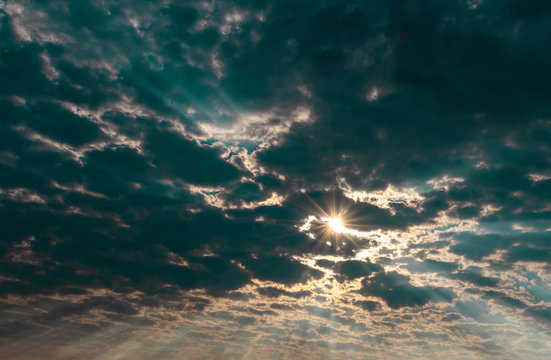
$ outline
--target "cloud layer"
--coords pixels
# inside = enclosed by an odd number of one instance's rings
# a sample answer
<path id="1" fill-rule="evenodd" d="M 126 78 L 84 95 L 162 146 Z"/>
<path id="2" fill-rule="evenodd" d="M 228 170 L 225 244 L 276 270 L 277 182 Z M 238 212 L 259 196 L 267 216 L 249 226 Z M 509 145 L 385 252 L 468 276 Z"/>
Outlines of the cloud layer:
<path id="1" fill-rule="evenodd" d="M 319 2 L 189 1 L 3 1 L 0 5 L 0 350 L 10 358 L 62 359 L 165 358 L 207 359 L 296 358 L 458 358 L 545 359 L 551 348 L 551 109 L 551 52 L 546 45 L 551 32 L 551 7 L 545 1 L 449 0 Z"/>

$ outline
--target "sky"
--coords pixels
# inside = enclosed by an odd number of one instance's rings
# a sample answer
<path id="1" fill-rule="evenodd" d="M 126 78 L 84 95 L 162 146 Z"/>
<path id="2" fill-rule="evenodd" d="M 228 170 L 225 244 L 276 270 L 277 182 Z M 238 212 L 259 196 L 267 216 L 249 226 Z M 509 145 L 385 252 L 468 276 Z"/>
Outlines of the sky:
<path id="1" fill-rule="evenodd" d="M 450 359 L 548 359 L 551 348 L 551 103 L 551 2 L 544 0 L 483 0 L 293 1 L 0 0 L 0 352 L 5 359 Z"/>

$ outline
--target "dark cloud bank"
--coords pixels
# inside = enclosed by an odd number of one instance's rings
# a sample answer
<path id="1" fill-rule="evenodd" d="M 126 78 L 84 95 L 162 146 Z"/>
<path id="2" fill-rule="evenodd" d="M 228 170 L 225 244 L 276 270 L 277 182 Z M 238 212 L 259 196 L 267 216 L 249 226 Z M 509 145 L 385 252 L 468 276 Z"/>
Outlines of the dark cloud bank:
<path id="1" fill-rule="evenodd" d="M 551 348 L 551 168 L 551 7 L 546 0 L 372 1 L 185 2 L 0 0 L 0 301 L 0 347 L 12 358 L 306 358 L 362 358 L 368 353 L 381 358 L 486 357 L 543 359 Z M 318 207 L 342 212 L 347 232 L 331 233 Z M 160 332 L 164 337 L 152 346 L 148 334 Z M 141 338 L 147 351 L 128 341 Z"/>

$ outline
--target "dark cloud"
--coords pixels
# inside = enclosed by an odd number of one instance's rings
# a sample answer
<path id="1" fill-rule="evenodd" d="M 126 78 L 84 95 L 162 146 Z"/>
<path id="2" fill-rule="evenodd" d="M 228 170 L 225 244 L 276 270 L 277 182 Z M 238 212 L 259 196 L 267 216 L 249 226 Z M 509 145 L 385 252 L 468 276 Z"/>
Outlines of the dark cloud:
<path id="1" fill-rule="evenodd" d="M 530 308 L 526 309 L 527 314 L 548 325 L 551 320 L 551 308 L 543 306 L 535 306 Z"/>
<path id="2" fill-rule="evenodd" d="M 416 272 L 450 272 L 457 269 L 458 265 L 454 263 L 450 262 L 444 262 L 436 260 L 430 259 L 424 259 L 422 262 L 411 259 L 408 259 L 407 266 L 410 269 Z"/>
<path id="3" fill-rule="evenodd" d="M 357 261 L 352 260 L 350 261 L 339 262 L 335 269 L 337 273 L 343 276 L 347 279 L 353 279 L 368 276 L 375 272 L 378 272 L 382 270 L 381 266 L 367 262 Z"/>
<path id="4" fill-rule="evenodd" d="M 380 308 L 380 304 L 378 302 L 370 301 L 359 301 L 354 303 L 356 304 L 354 305 L 361 307 L 361 308 L 369 311 L 373 311 L 378 309 Z"/>
<path id="5" fill-rule="evenodd" d="M 367 296 L 375 296 L 380 298 L 385 301 L 388 306 L 394 309 L 405 307 L 421 306 L 426 304 L 431 301 L 451 301 L 456 295 L 449 290 L 441 287 L 418 287 L 411 285 L 407 276 L 401 275 L 395 272 L 380 272 L 369 278 L 362 280 L 362 286 L 360 293 Z"/>
<path id="6" fill-rule="evenodd" d="M 213 185 L 223 184 L 238 178 L 239 173 L 236 168 L 220 159 L 220 153 L 215 149 L 204 149 L 200 148 L 195 144 L 173 133 L 163 131 L 157 133 L 153 132 L 147 135 L 145 146 L 146 151 L 151 153 L 153 162 L 160 172 L 168 177 L 175 177 L 193 183 Z"/>
<path id="7" fill-rule="evenodd" d="M 300 282 L 304 282 L 311 278 L 320 278 L 322 274 L 320 271 L 310 268 L 296 261 L 291 260 L 284 257 L 270 256 L 257 259 L 249 259 L 244 261 L 244 265 L 252 272 L 253 277 L 263 280 L 267 280 L 287 284 L 292 284 Z"/>
<path id="8" fill-rule="evenodd" d="M 287 290 L 275 287 L 264 287 L 262 288 L 258 288 L 257 291 L 260 294 L 269 298 L 276 298 L 282 296 L 286 296 L 294 298 L 301 298 L 309 296 L 312 293 L 309 291 L 287 291 Z"/>
<path id="9" fill-rule="evenodd" d="M 510 297 L 505 293 L 493 290 L 489 290 L 484 292 L 485 296 L 492 299 L 501 304 L 507 306 L 514 308 L 525 308 L 526 304 L 522 301 L 518 299 Z"/>
<path id="10" fill-rule="evenodd" d="M 454 236 L 457 242 L 449 248 L 453 253 L 460 254 L 472 259 L 479 259 L 492 254 L 497 250 L 507 248 L 511 243 L 513 239 L 508 236 L 497 234 L 480 235 L 469 233 L 462 233 Z"/>
<path id="11" fill-rule="evenodd" d="M 495 278 L 487 277 L 480 274 L 480 270 L 475 267 L 469 267 L 469 268 L 451 273 L 450 276 L 452 279 L 456 279 L 468 282 L 478 286 L 495 287 L 499 284 L 499 279 Z"/>

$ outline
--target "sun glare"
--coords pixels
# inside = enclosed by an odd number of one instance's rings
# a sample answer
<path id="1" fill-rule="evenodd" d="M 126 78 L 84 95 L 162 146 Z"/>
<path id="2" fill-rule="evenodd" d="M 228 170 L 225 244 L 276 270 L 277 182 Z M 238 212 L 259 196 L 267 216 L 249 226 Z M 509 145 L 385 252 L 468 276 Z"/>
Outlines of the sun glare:
<path id="1" fill-rule="evenodd" d="M 338 218 L 329 218 L 327 221 L 328 224 L 331 230 L 336 233 L 341 233 L 345 231 L 346 229 L 342 222 L 342 220 Z"/>

